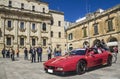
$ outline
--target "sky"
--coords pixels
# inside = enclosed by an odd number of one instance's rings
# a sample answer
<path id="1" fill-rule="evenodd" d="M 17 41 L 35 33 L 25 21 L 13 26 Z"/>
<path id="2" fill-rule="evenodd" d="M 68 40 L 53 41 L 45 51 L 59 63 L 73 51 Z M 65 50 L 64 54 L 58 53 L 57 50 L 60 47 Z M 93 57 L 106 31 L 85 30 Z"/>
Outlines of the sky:
<path id="1" fill-rule="evenodd" d="M 100 9 L 106 10 L 115 6 L 119 4 L 120 4 L 120 0 L 44 0 L 42 1 L 48 2 L 49 6 L 49 9 L 54 10 L 55 10 L 59 11 L 64 12 L 65 21 L 75 22 L 76 20 L 83 17 L 88 13 L 94 12 L 99 9 L 102 8 Z"/>

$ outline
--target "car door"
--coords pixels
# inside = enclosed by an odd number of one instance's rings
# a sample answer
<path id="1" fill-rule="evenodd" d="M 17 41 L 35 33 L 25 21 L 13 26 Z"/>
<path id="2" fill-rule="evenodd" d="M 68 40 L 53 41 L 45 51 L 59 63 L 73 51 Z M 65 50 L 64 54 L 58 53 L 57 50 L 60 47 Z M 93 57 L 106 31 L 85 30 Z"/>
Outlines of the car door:
<path id="1" fill-rule="evenodd" d="M 92 67 L 96 65 L 95 64 L 96 56 L 95 56 L 93 51 L 92 51 L 88 53 L 86 58 L 87 58 L 88 67 Z"/>
<path id="2" fill-rule="evenodd" d="M 102 60 L 103 55 L 102 57 L 102 51 L 100 51 L 97 49 L 93 49 L 92 51 L 87 53 L 87 57 L 88 67 L 91 67 L 96 66 L 102 64 L 103 58 Z"/>
<path id="3" fill-rule="evenodd" d="M 103 55 L 101 50 L 100 49 L 96 49 L 96 51 L 94 51 L 94 56 L 93 54 L 94 60 L 94 66 L 101 65 L 103 60 Z"/>
<path id="4" fill-rule="evenodd" d="M 105 64 L 106 64 L 108 58 L 108 54 L 107 51 L 103 50 L 101 55 L 102 61 L 103 66 Z"/>

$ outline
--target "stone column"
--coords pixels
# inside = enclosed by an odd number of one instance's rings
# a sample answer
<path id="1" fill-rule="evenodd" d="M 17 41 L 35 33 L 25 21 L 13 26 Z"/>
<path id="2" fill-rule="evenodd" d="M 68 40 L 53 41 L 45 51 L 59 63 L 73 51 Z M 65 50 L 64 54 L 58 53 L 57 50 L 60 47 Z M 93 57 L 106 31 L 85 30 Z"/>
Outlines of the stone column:
<path id="1" fill-rule="evenodd" d="M 5 39 L 4 41 L 5 36 L 4 35 L 5 31 L 4 33 L 5 27 L 5 19 L 2 19 L 0 16 L 0 27 L 2 34 L 1 33 L 2 37 L 0 37 L 0 52 L 5 46 L 4 47 L 5 44 Z"/>
<path id="2" fill-rule="evenodd" d="M 42 23 L 38 23 L 40 24 L 37 24 L 37 29 L 38 33 L 37 31 L 38 35 L 37 33 L 38 37 L 38 46 L 41 46 L 41 29 Z"/>
<path id="3" fill-rule="evenodd" d="M 19 21 L 15 20 L 14 19 L 12 26 L 13 24 L 14 30 L 14 39 L 13 44 L 13 48 L 15 51 L 18 47 L 18 31 L 19 25 Z"/>
<path id="4" fill-rule="evenodd" d="M 26 46 L 29 50 L 30 46 L 30 22 L 26 22 L 25 25 L 27 35 L 26 42 Z"/>

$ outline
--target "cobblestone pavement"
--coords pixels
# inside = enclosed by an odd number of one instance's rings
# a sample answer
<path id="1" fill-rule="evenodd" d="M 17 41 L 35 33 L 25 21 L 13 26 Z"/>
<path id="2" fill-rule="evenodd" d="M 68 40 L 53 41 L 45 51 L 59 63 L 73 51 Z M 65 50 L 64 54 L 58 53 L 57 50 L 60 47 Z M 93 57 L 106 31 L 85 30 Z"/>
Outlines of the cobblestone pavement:
<path id="1" fill-rule="evenodd" d="M 118 59 L 117 63 L 112 63 L 114 64 L 110 67 L 103 67 L 94 69 L 94 70 L 92 69 L 88 71 L 84 74 L 80 75 L 77 75 L 73 73 L 74 74 L 65 75 L 67 76 L 62 76 L 50 74 L 44 72 L 43 65 L 44 62 L 36 63 L 31 63 L 30 61 L 26 60 L 25 61 L 22 55 L 19 59 L 15 59 L 17 60 L 13 62 L 9 59 L 10 58 L 4 59 L 0 57 L 0 79 L 63 79 L 61 78 L 68 79 L 120 79 L 120 61 L 119 63 L 120 59 L 120 54 L 118 55 Z M 47 59 L 47 55 L 44 54 L 43 57 L 43 61 L 46 61 Z"/>

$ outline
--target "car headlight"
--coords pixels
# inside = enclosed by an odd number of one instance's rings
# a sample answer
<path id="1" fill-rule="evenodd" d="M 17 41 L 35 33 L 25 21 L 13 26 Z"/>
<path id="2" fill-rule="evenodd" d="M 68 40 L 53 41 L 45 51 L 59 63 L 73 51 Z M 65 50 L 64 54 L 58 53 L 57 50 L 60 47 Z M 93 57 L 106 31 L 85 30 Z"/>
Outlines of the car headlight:
<path id="1" fill-rule="evenodd" d="M 59 67 L 58 66 L 57 70 L 62 71 L 63 71 L 63 68 Z"/>

